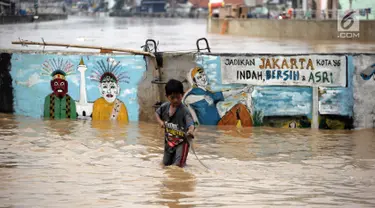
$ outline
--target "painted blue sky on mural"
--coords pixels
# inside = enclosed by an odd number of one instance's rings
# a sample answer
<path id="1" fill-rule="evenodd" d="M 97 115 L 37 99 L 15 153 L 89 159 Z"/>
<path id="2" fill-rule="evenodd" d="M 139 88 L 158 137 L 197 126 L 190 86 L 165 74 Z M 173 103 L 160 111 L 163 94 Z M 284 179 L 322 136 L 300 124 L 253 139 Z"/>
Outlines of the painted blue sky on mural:
<path id="1" fill-rule="evenodd" d="M 68 93 L 74 100 L 79 101 L 80 91 L 80 73 L 77 68 L 82 58 L 88 69 L 85 74 L 87 96 L 88 102 L 92 102 L 101 97 L 99 89 L 99 83 L 89 78 L 97 61 L 104 60 L 106 63 L 108 56 L 101 55 L 95 56 L 63 55 L 29 54 L 13 54 L 12 59 L 12 67 L 11 74 L 13 78 L 13 85 L 16 98 L 15 103 L 15 110 L 17 114 L 35 117 L 41 117 L 43 113 L 43 107 L 45 96 L 53 92 L 50 86 L 51 76 L 42 76 L 42 65 L 46 60 L 60 58 L 73 64 L 74 73 L 67 76 L 68 84 Z M 137 121 L 138 117 L 139 107 L 137 99 L 137 86 L 146 68 L 143 56 L 123 55 L 115 55 L 114 60 L 121 63 L 121 70 L 126 70 L 129 77 L 129 83 L 119 83 L 121 90 L 118 97 L 125 105 L 128 111 L 130 121 Z"/>
<path id="2" fill-rule="evenodd" d="M 353 59 L 352 55 L 347 57 L 348 71 L 348 77 L 350 77 L 348 80 L 348 88 L 318 88 L 323 93 L 319 98 L 319 110 L 320 114 L 342 115 L 345 116 L 353 116 L 354 97 L 353 96 L 353 80 L 350 78 L 354 76 L 354 70 Z"/>
<path id="3" fill-rule="evenodd" d="M 308 87 L 274 86 L 256 86 L 252 96 L 255 111 L 263 111 L 265 116 L 301 115 L 305 115 L 311 118 L 312 106 L 312 88 Z M 352 114 L 353 100 L 351 79 L 348 83 L 348 88 L 324 88 L 326 93 L 319 98 L 320 102 L 320 113 L 325 114 L 347 115 L 351 116 Z M 244 87 L 246 85 L 239 84 L 221 85 L 221 75 L 220 56 L 214 56 L 204 55 L 197 58 L 196 63 L 204 67 L 211 89 L 214 91 Z M 348 74 L 350 78 L 353 71 L 352 57 L 348 57 Z M 342 98 L 346 98 L 347 102 L 342 102 Z"/>

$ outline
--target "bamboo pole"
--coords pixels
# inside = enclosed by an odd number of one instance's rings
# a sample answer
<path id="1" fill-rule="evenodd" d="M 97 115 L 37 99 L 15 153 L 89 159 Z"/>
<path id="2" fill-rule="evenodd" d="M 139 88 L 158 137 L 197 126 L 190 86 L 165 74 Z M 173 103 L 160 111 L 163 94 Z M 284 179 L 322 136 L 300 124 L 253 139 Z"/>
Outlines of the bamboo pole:
<path id="1" fill-rule="evenodd" d="M 140 55 L 144 55 L 148 56 L 155 57 L 152 53 L 136 50 L 130 49 L 108 48 L 104 47 L 92 46 L 79 45 L 71 44 L 55 43 L 47 42 L 38 42 L 23 40 L 19 40 L 21 41 L 12 41 L 12 44 L 31 45 L 37 45 L 50 46 L 67 47 L 82 48 L 95 49 L 99 49 L 102 51 L 110 52 L 114 51 L 119 52 L 125 52 Z"/>

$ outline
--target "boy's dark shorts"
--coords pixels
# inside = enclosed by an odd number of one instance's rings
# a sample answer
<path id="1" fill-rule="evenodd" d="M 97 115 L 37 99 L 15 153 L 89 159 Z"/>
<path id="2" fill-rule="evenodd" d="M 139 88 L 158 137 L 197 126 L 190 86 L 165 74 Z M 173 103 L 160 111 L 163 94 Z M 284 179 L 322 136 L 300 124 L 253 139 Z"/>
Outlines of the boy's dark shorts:
<path id="1" fill-rule="evenodd" d="M 165 142 L 164 151 L 163 164 L 166 166 L 172 165 L 176 165 L 180 167 L 184 167 L 186 164 L 186 162 L 190 146 L 188 142 L 186 141 L 183 142 L 172 148 Z"/>

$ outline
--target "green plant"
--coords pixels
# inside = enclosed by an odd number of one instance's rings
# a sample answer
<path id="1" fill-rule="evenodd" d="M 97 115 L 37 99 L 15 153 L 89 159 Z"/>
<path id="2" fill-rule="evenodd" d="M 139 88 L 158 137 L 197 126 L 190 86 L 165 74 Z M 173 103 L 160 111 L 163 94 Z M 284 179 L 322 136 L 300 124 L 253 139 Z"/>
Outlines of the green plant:
<path id="1" fill-rule="evenodd" d="M 262 126 L 263 124 L 263 118 L 264 116 L 263 111 L 255 111 L 253 115 L 253 126 Z"/>

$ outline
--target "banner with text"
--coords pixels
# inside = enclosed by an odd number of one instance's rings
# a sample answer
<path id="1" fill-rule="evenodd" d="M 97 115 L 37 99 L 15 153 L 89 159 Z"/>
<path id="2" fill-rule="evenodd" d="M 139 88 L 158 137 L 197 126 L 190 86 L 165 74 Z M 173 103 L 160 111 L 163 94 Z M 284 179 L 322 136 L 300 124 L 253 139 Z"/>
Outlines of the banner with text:
<path id="1" fill-rule="evenodd" d="M 221 57 L 221 70 L 222 84 L 233 84 L 237 83 L 241 84 L 262 85 L 280 85 L 322 87 L 346 87 L 347 81 L 347 71 L 346 56 L 324 55 L 311 55 L 309 56 L 233 56 Z"/>

